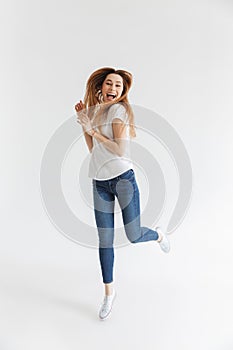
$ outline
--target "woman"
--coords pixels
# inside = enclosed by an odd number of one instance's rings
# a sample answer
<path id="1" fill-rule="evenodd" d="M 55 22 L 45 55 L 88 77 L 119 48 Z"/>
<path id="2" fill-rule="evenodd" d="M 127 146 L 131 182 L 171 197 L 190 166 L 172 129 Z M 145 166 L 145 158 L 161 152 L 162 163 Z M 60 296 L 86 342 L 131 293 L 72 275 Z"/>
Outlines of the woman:
<path id="1" fill-rule="evenodd" d="M 169 252 L 170 244 L 166 234 L 158 227 L 154 230 L 140 226 L 140 195 L 130 155 L 130 138 L 136 137 L 133 112 L 128 100 L 128 93 L 132 83 L 132 74 L 124 70 L 115 70 L 114 68 L 104 67 L 93 72 L 87 82 L 84 103 L 80 100 L 75 106 L 78 116 L 77 121 L 82 125 L 87 145 L 91 155 L 88 174 L 92 179 L 93 189 L 94 211 L 99 239 L 99 256 L 103 281 L 105 288 L 105 295 L 99 311 L 99 318 L 103 320 L 109 317 L 116 294 L 113 284 L 113 274 L 114 252 L 113 244 L 114 238 L 114 205 L 116 196 L 121 209 L 125 232 L 130 242 L 135 243 L 154 240 L 158 242 L 163 252 Z"/>

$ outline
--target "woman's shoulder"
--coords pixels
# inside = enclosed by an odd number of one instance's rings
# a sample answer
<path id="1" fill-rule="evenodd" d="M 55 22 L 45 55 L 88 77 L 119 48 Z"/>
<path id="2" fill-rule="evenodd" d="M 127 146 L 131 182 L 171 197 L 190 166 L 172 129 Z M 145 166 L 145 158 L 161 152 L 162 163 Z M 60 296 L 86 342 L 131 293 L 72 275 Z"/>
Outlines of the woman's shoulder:
<path id="1" fill-rule="evenodd" d="M 126 108 L 124 106 L 124 102 L 115 102 L 117 103 L 113 103 L 110 107 L 110 108 L 114 107 L 117 108 L 121 107 Z"/>
<path id="2" fill-rule="evenodd" d="M 122 121 L 126 121 L 127 119 L 127 112 L 125 107 L 122 103 L 118 102 L 119 103 L 116 103 L 111 106 L 110 105 L 108 116 L 108 117 L 111 122 L 114 118 L 118 118 L 124 120 Z"/>
<path id="3" fill-rule="evenodd" d="M 117 102 L 110 106 L 109 111 L 109 112 L 113 113 L 117 112 L 120 113 L 118 112 L 122 113 L 126 113 L 126 109 L 123 103 L 121 102 Z"/>

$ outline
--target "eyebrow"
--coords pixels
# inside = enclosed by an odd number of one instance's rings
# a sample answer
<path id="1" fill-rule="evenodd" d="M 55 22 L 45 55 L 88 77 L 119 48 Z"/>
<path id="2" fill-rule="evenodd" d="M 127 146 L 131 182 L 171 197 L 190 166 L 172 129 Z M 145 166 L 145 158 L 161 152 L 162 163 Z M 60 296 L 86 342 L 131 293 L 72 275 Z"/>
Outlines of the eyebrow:
<path id="1" fill-rule="evenodd" d="M 112 80 L 110 79 L 105 80 L 107 81 L 111 81 L 112 83 Z M 115 81 L 120 83 L 122 82 L 120 81 Z"/>

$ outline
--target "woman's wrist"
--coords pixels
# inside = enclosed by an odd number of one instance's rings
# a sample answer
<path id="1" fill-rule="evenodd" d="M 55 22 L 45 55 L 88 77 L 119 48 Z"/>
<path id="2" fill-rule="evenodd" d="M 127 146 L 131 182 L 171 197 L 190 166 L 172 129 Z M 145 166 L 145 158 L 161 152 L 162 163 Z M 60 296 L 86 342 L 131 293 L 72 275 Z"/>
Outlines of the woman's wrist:
<path id="1" fill-rule="evenodd" d="M 92 129 L 90 135 L 93 137 L 96 132 L 96 130 L 94 129 Z"/>

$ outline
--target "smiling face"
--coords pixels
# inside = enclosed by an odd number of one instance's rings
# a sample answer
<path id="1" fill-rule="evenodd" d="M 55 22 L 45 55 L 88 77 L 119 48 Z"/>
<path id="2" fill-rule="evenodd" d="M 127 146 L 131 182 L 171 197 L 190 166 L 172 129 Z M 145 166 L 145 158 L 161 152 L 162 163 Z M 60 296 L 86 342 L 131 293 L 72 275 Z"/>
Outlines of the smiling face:
<path id="1" fill-rule="evenodd" d="M 112 73 L 107 75 L 102 85 L 102 90 L 103 100 L 104 104 L 106 102 L 112 101 L 120 97 L 123 91 L 123 78 L 118 74 Z"/>

